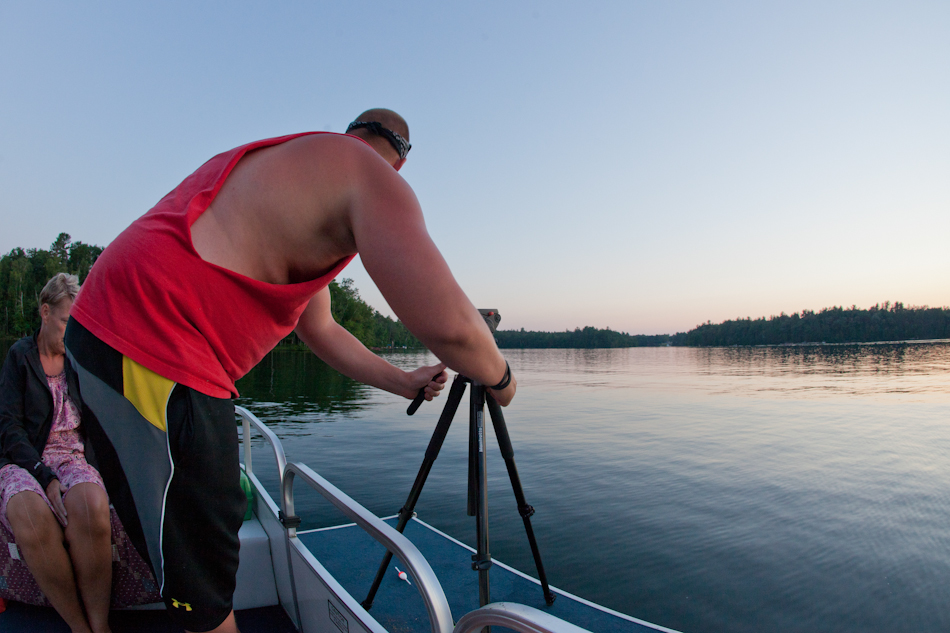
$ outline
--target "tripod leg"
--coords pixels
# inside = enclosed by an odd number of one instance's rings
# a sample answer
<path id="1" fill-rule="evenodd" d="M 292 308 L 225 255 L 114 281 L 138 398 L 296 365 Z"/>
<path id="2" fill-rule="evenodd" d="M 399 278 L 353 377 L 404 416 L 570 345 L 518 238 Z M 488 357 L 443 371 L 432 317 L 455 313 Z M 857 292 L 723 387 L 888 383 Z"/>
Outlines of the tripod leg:
<path id="1" fill-rule="evenodd" d="M 480 606 L 484 606 L 490 602 L 489 570 L 492 564 L 489 548 L 487 491 L 487 464 L 484 410 L 486 390 L 484 386 L 473 383 L 470 395 L 471 401 L 470 432 L 470 457 L 475 456 L 470 462 L 470 473 L 474 474 L 475 492 L 475 504 L 477 552 L 473 557 L 473 569 L 479 573 L 479 590 Z M 470 478 L 470 492 L 473 483 Z"/>
<path id="2" fill-rule="evenodd" d="M 526 502 L 521 482 L 514 459 L 514 453 L 500 405 L 491 397 L 487 397 L 487 404 L 500 450 L 505 461 L 518 507 L 519 513 L 523 519 L 530 547 L 535 561 L 545 600 L 548 605 L 552 605 L 557 596 L 550 589 L 543 566 L 539 550 L 530 519 L 535 509 Z"/>
<path id="3" fill-rule="evenodd" d="M 475 404 L 473 398 L 475 398 L 475 387 L 474 383 L 470 395 L 470 409 L 468 455 L 468 475 L 467 482 L 468 486 L 467 495 L 467 516 L 473 517 L 477 517 L 478 493 L 479 488 L 478 481 L 478 474 L 477 465 L 479 456 L 477 428 L 475 424 Z"/>
<path id="4" fill-rule="evenodd" d="M 434 432 L 427 447 L 424 459 L 410 492 L 406 503 L 400 511 L 396 528 L 401 534 L 411 517 L 423 487 L 445 439 L 455 414 L 461 401 L 468 379 L 460 375 L 453 381 L 446 403 Z M 367 611 L 371 608 L 376 594 L 392 559 L 392 552 L 387 551 L 379 568 L 366 598 L 361 604 Z"/>

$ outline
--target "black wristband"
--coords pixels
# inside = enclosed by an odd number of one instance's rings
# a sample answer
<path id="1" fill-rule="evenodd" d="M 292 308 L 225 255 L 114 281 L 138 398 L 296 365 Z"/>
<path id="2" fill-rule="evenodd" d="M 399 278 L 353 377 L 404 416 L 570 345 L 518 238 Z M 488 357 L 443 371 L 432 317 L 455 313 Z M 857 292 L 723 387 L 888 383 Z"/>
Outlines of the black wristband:
<path id="1" fill-rule="evenodd" d="M 501 381 L 496 385 L 488 388 L 498 391 L 503 390 L 509 386 L 512 377 L 510 367 L 506 360 L 506 370 L 504 375 Z"/>

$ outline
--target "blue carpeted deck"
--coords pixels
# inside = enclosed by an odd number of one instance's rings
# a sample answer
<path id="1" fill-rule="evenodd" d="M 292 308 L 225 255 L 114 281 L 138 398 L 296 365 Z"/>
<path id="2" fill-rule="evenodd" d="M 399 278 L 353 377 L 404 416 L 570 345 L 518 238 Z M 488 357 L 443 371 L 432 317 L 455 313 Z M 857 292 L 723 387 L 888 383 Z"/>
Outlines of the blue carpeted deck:
<path id="1" fill-rule="evenodd" d="M 669 630 L 644 623 L 640 624 L 626 616 L 598 608 L 556 590 L 558 597 L 554 605 L 549 607 L 545 604 L 539 584 L 495 562 L 490 573 L 492 602 L 516 602 L 540 609 L 583 628 L 600 633 L 640 633 Z M 385 551 L 383 547 L 355 525 L 298 533 L 299 538 L 328 571 L 360 602 L 365 598 Z M 471 569 L 471 550 L 442 534 L 421 521 L 414 519 L 407 525 L 405 534 L 426 558 L 442 585 L 455 619 L 478 608 L 478 574 Z M 399 579 L 393 567 L 403 567 L 395 557 L 374 601 L 371 613 L 387 630 L 396 633 L 429 633 L 431 629 L 423 601 L 416 588 Z M 395 527 L 396 519 L 392 518 L 385 521 Z"/>
<path id="2" fill-rule="evenodd" d="M 36 607 L 10 601 L 5 612 L 0 615 L 0 630 L 4 633 L 69 633 L 70 629 L 58 614 L 51 608 Z M 182 629 L 174 624 L 163 610 L 152 611 L 129 610 L 125 611 L 111 611 L 110 616 L 110 623 L 113 633 L 181 633 Z M 296 629 L 280 606 L 235 611 L 236 622 L 242 633 L 296 633 Z"/>
<path id="3" fill-rule="evenodd" d="M 669 630 L 599 608 L 555 589 L 558 596 L 554 606 L 545 605 L 539 583 L 509 569 L 495 561 L 490 573 L 492 602 L 518 602 L 540 609 L 583 628 L 599 633 L 643 633 Z M 299 538 L 327 570 L 360 602 L 364 599 L 384 553 L 384 548 L 355 525 L 299 533 Z M 471 570 L 471 550 L 415 518 L 407 527 L 405 534 L 424 555 L 439 579 L 456 619 L 478 607 L 477 574 Z M 415 587 L 398 578 L 392 567 L 402 567 L 395 557 L 371 609 L 372 614 L 390 633 L 430 633 L 431 627 L 422 599 Z M 52 609 L 9 603 L 7 612 L 0 615 L 0 631 L 14 633 L 68 633 L 68 627 Z M 113 611 L 109 619 L 114 632 L 169 633 L 180 631 L 163 611 Z M 292 633 L 296 630 L 280 606 L 236 612 L 238 624 L 244 633 Z M 395 526 L 396 519 L 392 518 L 386 522 Z"/>

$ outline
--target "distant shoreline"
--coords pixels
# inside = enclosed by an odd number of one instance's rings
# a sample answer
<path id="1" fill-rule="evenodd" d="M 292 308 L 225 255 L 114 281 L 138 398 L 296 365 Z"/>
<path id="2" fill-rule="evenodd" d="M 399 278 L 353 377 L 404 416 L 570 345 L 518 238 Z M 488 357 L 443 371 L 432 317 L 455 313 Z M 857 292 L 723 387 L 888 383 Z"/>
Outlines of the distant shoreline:
<path id="1" fill-rule="evenodd" d="M 521 350 L 534 349 L 633 349 L 638 347 L 647 348 L 674 347 L 702 349 L 763 348 L 814 347 L 834 347 L 864 345 L 896 345 L 919 344 L 950 344 L 950 338 L 942 339 L 913 339 L 874 341 L 829 342 L 810 342 L 767 344 L 745 345 L 741 344 L 727 345 L 648 345 L 621 347 L 506 347 L 500 349 L 517 349 Z M 429 351 L 424 347 L 371 347 L 373 352 L 396 352 L 417 353 L 423 351 Z M 304 345 L 283 344 L 275 347 L 272 351 L 311 351 Z M 0 337 L 0 349 L 4 352 L 21 337 Z"/>
<path id="2" fill-rule="evenodd" d="M 712 347 L 878 343 L 922 341 L 942 341 L 950 338 L 950 307 L 905 306 L 902 302 L 887 302 L 863 310 L 855 306 L 826 308 L 817 312 L 808 310 L 797 313 L 757 318 L 739 318 L 715 324 L 708 321 L 687 332 L 674 335 L 672 345 L 694 347 Z"/>
<path id="3" fill-rule="evenodd" d="M 703 346 L 699 345 L 689 346 L 684 345 L 679 347 L 702 348 L 761 348 L 784 347 L 824 347 L 843 346 L 866 345 L 892 345 L 917 344 L 950 343 L 950 338 L 942 339 L 915 339 L 872 341 L 862 341 L 840 342 L 829 343 L 827 342 L 811 342 L 789 343 L 766 344 L 746 345 L 739 344 L 729 345 L 715 345 Z"/>
<path id="4" fill-rule="evenodd" d="M 831 347 L 854 346 L 904 345 L 915 344 L 950 344 L 950 338 L 944 339 L 915 339 L 876 341 L 859 341 L 830 343 L 824 342 L 810 342 L 748 345 L 710 345 L 706 346 L 698 345 L 661 345 L 617 347 L 506 347 L 501 349 L 523 350 L 534 349 L 568 349 L 572 350 L 593 349 L 613 349 L 660 348 L 671 347 L 693 349 L 723 349 L 746 348 L 779 348 L 802 347 Z M 416 352 L 425 350 L 427 348 L 372 348 L 377 352 Z M 304 346 L 301 350 L 307 350 Z"/>
<path id="5" fill-rule="evenodd" d="M 717 323 L 707 321 L 683 333 L 646 335 L 588 326 L 554 332 L 519 330 L 499 330 L 494 334 L 500 349 L 599 349 L 645 347 L 748 347 L 874 344 L 902 344 L 950 341 L 950 307 L 907 306 L 901 302 L 886 301 L 866 309 L 840 306 L 756 318 L 742 317 Z M 17 248 L 0 257 L 0 344 L 7 346 L 18 338 L 16 333 L 30 333 L 39 327 L 38 297 L 51 271 L 61 270 L 76 274 L 82 283 L 103 248 L 73 241 L 68 233 L 60 233 L 48 250 Z M 420 342 L 401 322 L 381 314 L 361 298 L 351 278 L 329 283 L 333 318 L 366 346 L 375 350 L 398 349 L 422 349 Z M 279 345 L 286 348 L 303 344 L 292 331 Z"/>

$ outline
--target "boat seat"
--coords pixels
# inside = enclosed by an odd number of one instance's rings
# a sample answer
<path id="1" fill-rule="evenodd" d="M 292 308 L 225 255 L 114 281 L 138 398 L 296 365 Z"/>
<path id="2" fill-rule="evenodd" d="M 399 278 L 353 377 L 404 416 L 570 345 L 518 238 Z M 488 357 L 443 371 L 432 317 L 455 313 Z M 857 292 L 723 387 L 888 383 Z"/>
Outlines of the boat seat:
<path id="1" fill-rule="evenodd" d="M 121 608 L 161 601 L 156 581 L 149 568 L 129 539 L 114 509 L 110 508 L 111 513 L 113 564 L 112 608 Z M 38 606 L 51 606 L 39 588 L 21 556 L 12 533 L 0 523 L 0 598 Z"/>
<path id="2" fill-rule="evenodd" d="M 279 603 L 268 535 L 257 518 L 253 517 L 244 522 L 239 532 L 240 544 L 240 559 L 233 602 L 236 610 L 278 605 Z"/>
<path id="3" fill-rule="evenodd" d="M 253 517 L 243 523 L 239 533 L 240 543 L 240 558 L 234 602 L 235 610 L 279 605 L 268 537 L 257 518 Z M 111 509 L 113 552 L 113 582 L 111 608 L 151 608 L 164 609 L 155 579 L 148 566 L 131 543 L 115 512 Z M 0 598 L 37 606 L 51 606 L 39 588 L 21 556 L 12 534 L 0 523 Z"/>

